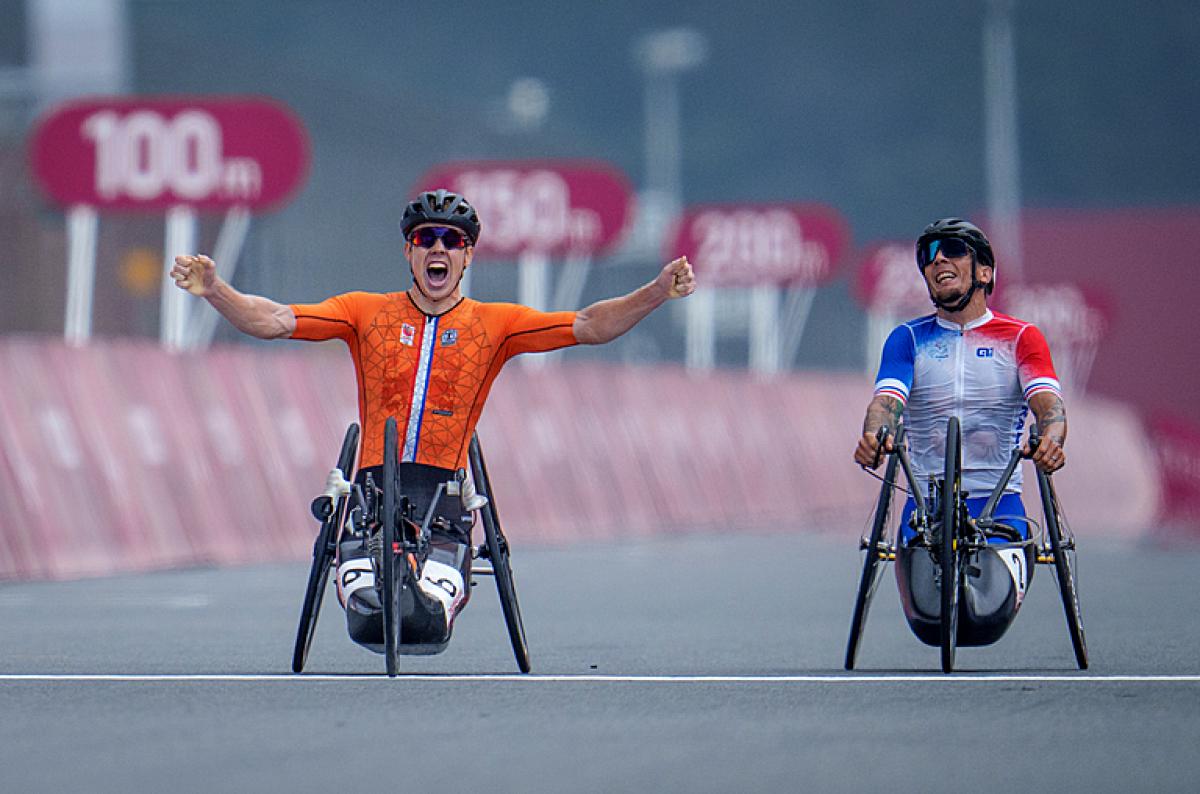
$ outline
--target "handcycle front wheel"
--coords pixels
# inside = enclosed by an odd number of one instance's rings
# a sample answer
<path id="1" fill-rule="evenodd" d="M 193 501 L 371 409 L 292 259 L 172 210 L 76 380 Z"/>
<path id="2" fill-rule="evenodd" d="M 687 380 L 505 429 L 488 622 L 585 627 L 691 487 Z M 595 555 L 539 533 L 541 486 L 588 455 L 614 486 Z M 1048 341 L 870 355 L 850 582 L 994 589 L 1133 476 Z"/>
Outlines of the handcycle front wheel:
<path id="1" fill-rule="evenodd" d="M 888 518 L 899 461 L 898 455 L 891 455 L 887 463 L 875 510 L 870 534 L 867 541 L 865 556 L 853 613 L 850 632 L 846 650 L 844 666 L 846 670 L 854 669 L 858 650 L 872 600 L 880 579 L 878 569 L 882 554 L 886 554 L 886 545 L 882 542 Z M 892 444 L 897 445 L 903 441 L 904 429 L 901 425 Z"/>
<path id="2" fill-rule="evenodd" d="M 1082 670 L 1088 669 L 1088 656 L 1075 578 L 1074 551 L 1068 547 L 1064 537 L 1057 497 L 1049 475 L 1037 468 L 1037 476 L 1048 538 L 1054 560 L 1056 577 L 1078 668 Z"/>
<path id="3" fill-rule="evenodd" d="M 508 545 L 500 524 L 486 465 L 477 437 L 473 435 L 469 447 L 469 460 L 477 492 L 488 498 L 488 503 L 480 510 L 485 532 L 485 549 L 490 560 L 507 629 L 515 658 L 521 673 L 529 673 L 532 668 L 511 565 Z"/>
<path id="4" fill-rule="evenodd" d="M 329 573 L 336 549 L 338 531 L 345 517 L 348 500 L 343 496 L 328 506 L 329 513 L 323 519 L 313 550 L 313 556 L 293 652 L 292 669 L 294 673 L 301 673 L 305 665 L 317 623 Z M 337 466 L 346 480 L 353 476 L 360 431 L 358 423 L 352 423 L 347 429 L 337 462 Z"/>
<path id="5" fill-rule="evenodd" d="M 958 417 L 950 417 L 947 426 L 944 477 L 942 488 L 941 534 L 940 541 L 940 639 L 941 665 L 944 673 L 951 673 L 954 669 L 956 650 L 960 591 L 962 586 L 963 560 L 965 556 L 962 546 L 963 533 L 959 532 L 959 522 L 962 515 L 961 501 L 961 429 Z"/>
<path id="6" fill-rule="evenodd" d="M 379 563 L 379 575 L 382 581 L 381 593 L 385 664 L 387 675 L 394 678 L 398 671 L 398 653 L 401 643 L 401 619 L 400 600 L 407 578 L 407 561 L 402 558 L 397 566 L 396 548 L 399 537 L 398 529 L 399 515 L 398 429 L 395 417 L 388 417 L 385 426 L 383 477 L 380 521 L 381 547 Z"/>

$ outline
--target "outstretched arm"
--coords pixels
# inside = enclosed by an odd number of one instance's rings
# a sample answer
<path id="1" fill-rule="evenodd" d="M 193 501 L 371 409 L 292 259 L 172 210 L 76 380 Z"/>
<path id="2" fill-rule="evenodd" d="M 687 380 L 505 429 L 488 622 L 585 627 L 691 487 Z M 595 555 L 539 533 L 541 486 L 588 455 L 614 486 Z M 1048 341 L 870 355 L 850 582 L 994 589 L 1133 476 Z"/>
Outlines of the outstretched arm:
<path id="1" fill-rule="evenodd" d="M 865 467 L 875 468 L 879 465 L 881 456 L 878 449 L 877 433 L 880 427 L 887 426 L 890 432 L 885 442 L 885 451 L 892 452 L 894 435 L 904 410 L 904 404 L 896 398 L 885 394 L 877 394 L 868 406 L 863 425 L 863 433 L 857 443 L 854 455 L 855 461 Z"/>
<path id="2" fill-rule="evenodd" d="M 212 259 L 204 255 L 188 256 L 176 256 L 171 275 L 178 287 L 206 300 L 223 316 L 241 331 L 258 338 L 269 339 L 290 337 L 296 327 L 296 318 L 290 307 L 263 297 L 241 293 L 218 276 Z"/>
<path id="3" fill-rule="evenodd" d="M 1051 473 L 1063 467 L 1066 461 L 1063 447 L 1067 434 L 1067 422 L 1064 405 L 1060 396 L 1052 391 L 1041 391 L 1029 397 L 1029 406 L 1036 419 L 1040 441 L 1037 449 L 1033 454 L 1031 459 L 1041 470 Z"/>
<path id="4" fill-rule="evenodd" d="M 581 344 L 603 344 L 619 337 L 668 300 L 688 296 L 695 290 L 694 275 L 686 257 L 682 257 L 666 264 L 654 281 L 624 296 L 600 301 L 577 312 L 573 327 L 575 337 Z"/>

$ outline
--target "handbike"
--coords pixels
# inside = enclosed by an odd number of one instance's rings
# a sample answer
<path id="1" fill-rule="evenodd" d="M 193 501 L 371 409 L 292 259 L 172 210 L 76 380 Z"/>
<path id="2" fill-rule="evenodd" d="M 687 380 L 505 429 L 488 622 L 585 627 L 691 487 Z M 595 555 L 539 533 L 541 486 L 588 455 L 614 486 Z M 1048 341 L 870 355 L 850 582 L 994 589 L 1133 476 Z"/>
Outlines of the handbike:
<path id="1" fill-rule="evenodd" d="M 962 625 L 967 576 L 978 575 L 983 549 L 1012 552 L 1014 565 L 1023 573 L 1025 561 L 1054 565 L 1078 667 L 1087 668 L 1087 656 L 1075 581 L 1075 543 L 1065 522 L 1049 474 L 1036 469 L 1046 526 L 1042 543 L 1031 535 L 1028 539 L 1003 520 L 1014 519 L 1034 524 L 1027 516 L 995 517 L 995 510 L 1021 458 L 1021 449 L 1014 449 L 1004 472 L 977 519 L 970 516 L 966 506 L 966 494 L 962 491 L 961 430 L 957 417 L 948 419 L 944 477 L 930 482 L 928 498 L 921 492 L 903 444 L 904 427 L 898 429 L 883 480 L 870 535 L 860 542 L 866 553 L 853 615 L 845 662 L 846 669 L 853 669 L 866 617 L 878 581 L 876 568 L 880 562 L 897 562 L 897 541 L 889 533 L 889 510 L 898 467 L 903 469 L 916 506 L 910 523 L 916 534 L 908 548 L 920 548 L 929 555 L 937 590 L 937 626 L 925 635 L 910 618 L 910 625 L 921 640 L 940 647 L 942 671 L 952 673 L 958 644 L 991 644 L 1007 629 L 1007 622 L 989 627 L 989 633 L 972 624 Z M 1033 429 L 1030 440 L 1030 450 L 1037 449 L 1038 439 Z M 881 448 L 887 437 L 884 429 L 878 438 Z"/>
<path id="2" fill-rule="evenodd" d="M 471 571 L 472 576 L 494 575 L 512 647 L 521 673 L 528 673 L 531 668 L 510 559 L 510 547 L 501 527 L 478 437 L 473 436 L 468 450 L 473 482 L 461 469 L 455 479 L 439 484 L 424 517 L 416 516 L 414 506 L 404 493 L 398 457 L 398 429 L 394 416 L 385 423 L 383 468 L 379 484 L 368 473 L 363 484 L 350 483 L 359 433 L 357 424 L 349 427 L 336 468 L 330 472 L 325 492 L 314 500 L 311 511 L 322 523 L 313 552 L 313 560 L 293 658 L 293 672 L 302 672 L 315 628 L 328 573 L 337 550 L 339 531 L 349 526 L 367 535 L 382 609 L 383 647 L 387 675 L 396 676 L 403 651 L 403 606 L 406 591 L 415 587 L 430 543 L 432 529 L 443 519 L 435 517 L 437 504 L 445 496 L 461 497 L 465 509 L 480 511 L 484 528 L 484 543 L 472 549 L 472 558 L 491 561 L 491 565 L 474 565 Z"/>

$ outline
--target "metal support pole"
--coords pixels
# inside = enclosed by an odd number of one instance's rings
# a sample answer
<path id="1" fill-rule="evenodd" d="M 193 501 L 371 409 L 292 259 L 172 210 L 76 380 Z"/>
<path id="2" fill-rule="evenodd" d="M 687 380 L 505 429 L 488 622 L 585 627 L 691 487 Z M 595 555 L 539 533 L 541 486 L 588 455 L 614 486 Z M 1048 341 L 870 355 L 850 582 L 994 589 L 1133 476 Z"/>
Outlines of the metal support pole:
<path id="1" fill-rule="evenodd" d="M 164 250 L 164 263 L 160 310 L 160 344 L 166 349 L 175 351 L 182 350 L 186 343 L 186 333 L 188 317 L 188 295 L 175 285 L 169 274 L 176 255 L 194 253 L 196 248 L 197 224 L 195 211 L 191 207 L 177 206 L 167 211 Z"/>
<path id="2" fill-rule="evenodd" d="M 549 257 L 542 252 L 525 251 L 518 256 L 518 267 L 519 303 L 541 311 L 548 311 L 549 285 Z M 523 366 L 530 368 L 539 369 L 545 366 L 547 362 L 543 356 L 524 356 L 520 359 Z"/>
<path id="3" fill-rule="evenodd" d="M 759 375 L 769 377 L 778 373 L 780 369 L 780 288 L 773 284 L 755 286 L 751 288 L 749 320 L 750 324 L 750 337 L 749 360 L 751 370 Z"/>
<path id="4" fill-rule="evenodd" d="M 1017 114 L 1016 61 L 1012 16 L 1015 0 L 989 0 L 983 36 L 987 193 L 989 232 L 999 262 L 1003 263 L 1005 275 L 1019 281 L 1022 275 L 1020 165 Z"/>
<path id="5" fill-rule="evenodd" d="M 685 357 L 687 370 L 703 371 L 712 369 L 715 365 L 715 344 L 716 340 L 715 317 L 716 291 L 712 288 L 699 288 L 684 301 L 686 308 L 686 348 Z"/>
<path id="6" fill-rule="evenodd" d="M 68 246 L 68 271 L 64 339 L 68 344 L 82 346 L 88 342 L 91 335 L 98 224 L 97 213 L 92 206 L 79 205 L 71 208 L 67 216 Z"/>

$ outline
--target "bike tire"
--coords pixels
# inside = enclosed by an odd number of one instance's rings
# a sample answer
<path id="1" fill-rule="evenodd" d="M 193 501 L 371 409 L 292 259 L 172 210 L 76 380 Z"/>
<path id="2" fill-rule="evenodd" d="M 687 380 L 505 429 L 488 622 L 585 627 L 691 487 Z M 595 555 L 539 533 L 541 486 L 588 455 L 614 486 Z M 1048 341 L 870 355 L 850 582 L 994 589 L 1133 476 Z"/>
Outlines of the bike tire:
<path id="1" fill-rule="evenodd" d="M 527 641 L 520 610 L 515 581 L 510 562 L 509 548 L 500 523 L 486 465 L 477 436 L 473 435 L 469 448 L 469 459 L 477 492 L 487 497 L 488 503 L 481 511 L 485 534 L 485 544 L 491 563 L 509 638 L 520 673 L 530 673 L 531 665 Z"/>
<path id="2" fill-rule="evenodd" d="M 899 460 L 898 455 L 891 455 L 886 466 L 873 518 L 854 607 L 844 663 L 845 670 L 854 669 L 862 634 L 873 597 L 878 585 L 881 543 L 887 525 Z M 903 437 L 898 433 L 893 444 L 899 444 Z"/>
<path id="3" fill-rule="evenodd" d="M 322 522 L 313 549 L 313 559 L 309 574 L 293 653 L 292 670 L 297 674 L 303 671 L 315 632 L 336 546 L 338 529 L 345 518 L 348 500 L 344 497 L 339 499 L 328 516 Z M 350 479 L 354 473 L 360 429 L 357 423 L 352 423 L 347 429 L 336 465 L 345 479 Z"/>
<path id="4" fill-rule="evenodd" d="M 399 504 L 398 471 L 398 429 L 395 417 L 388 417 L 385 426 L 381 526 L 381 554 L 379 575 L 382 581 L 382 613 L 384 640 L 385 667 L 388 677 L 396 677 L 398 670 L 398 652 L 401 641 L 400 595 L 403 583 L 398 581 L 398 567 L 407 568 L 407 563 L 397 567 L 395 550 L 398 537 Z"/>
<path id="5" fill-rule="evenodd" d="M 963 512 L 960 507 L 961 491 L 961 427 L 957 417 L 951 417 L 947 424 L 945 463 L 942 496 L 942 528 L 940 540 L 941 575 L 940 590 L 940 646 L 942 672 L 950 673 L 954 670 L 957 640 L 957 631 L 962 572 L 960 541 L 962 535 L 958 525 Z"/>
<path id="6" fill-rule="evenodd" d="M 1064 541 L 1057 498 L 1049 475 L 1038 468 L 1037 475 L 1047 533 L 1053 557 L 1057 581 L 1078 669 L 1083 670 L 1088 668 L 1089 661 L 1079 602 L 1075 576 L 1074 553 Z"/>

